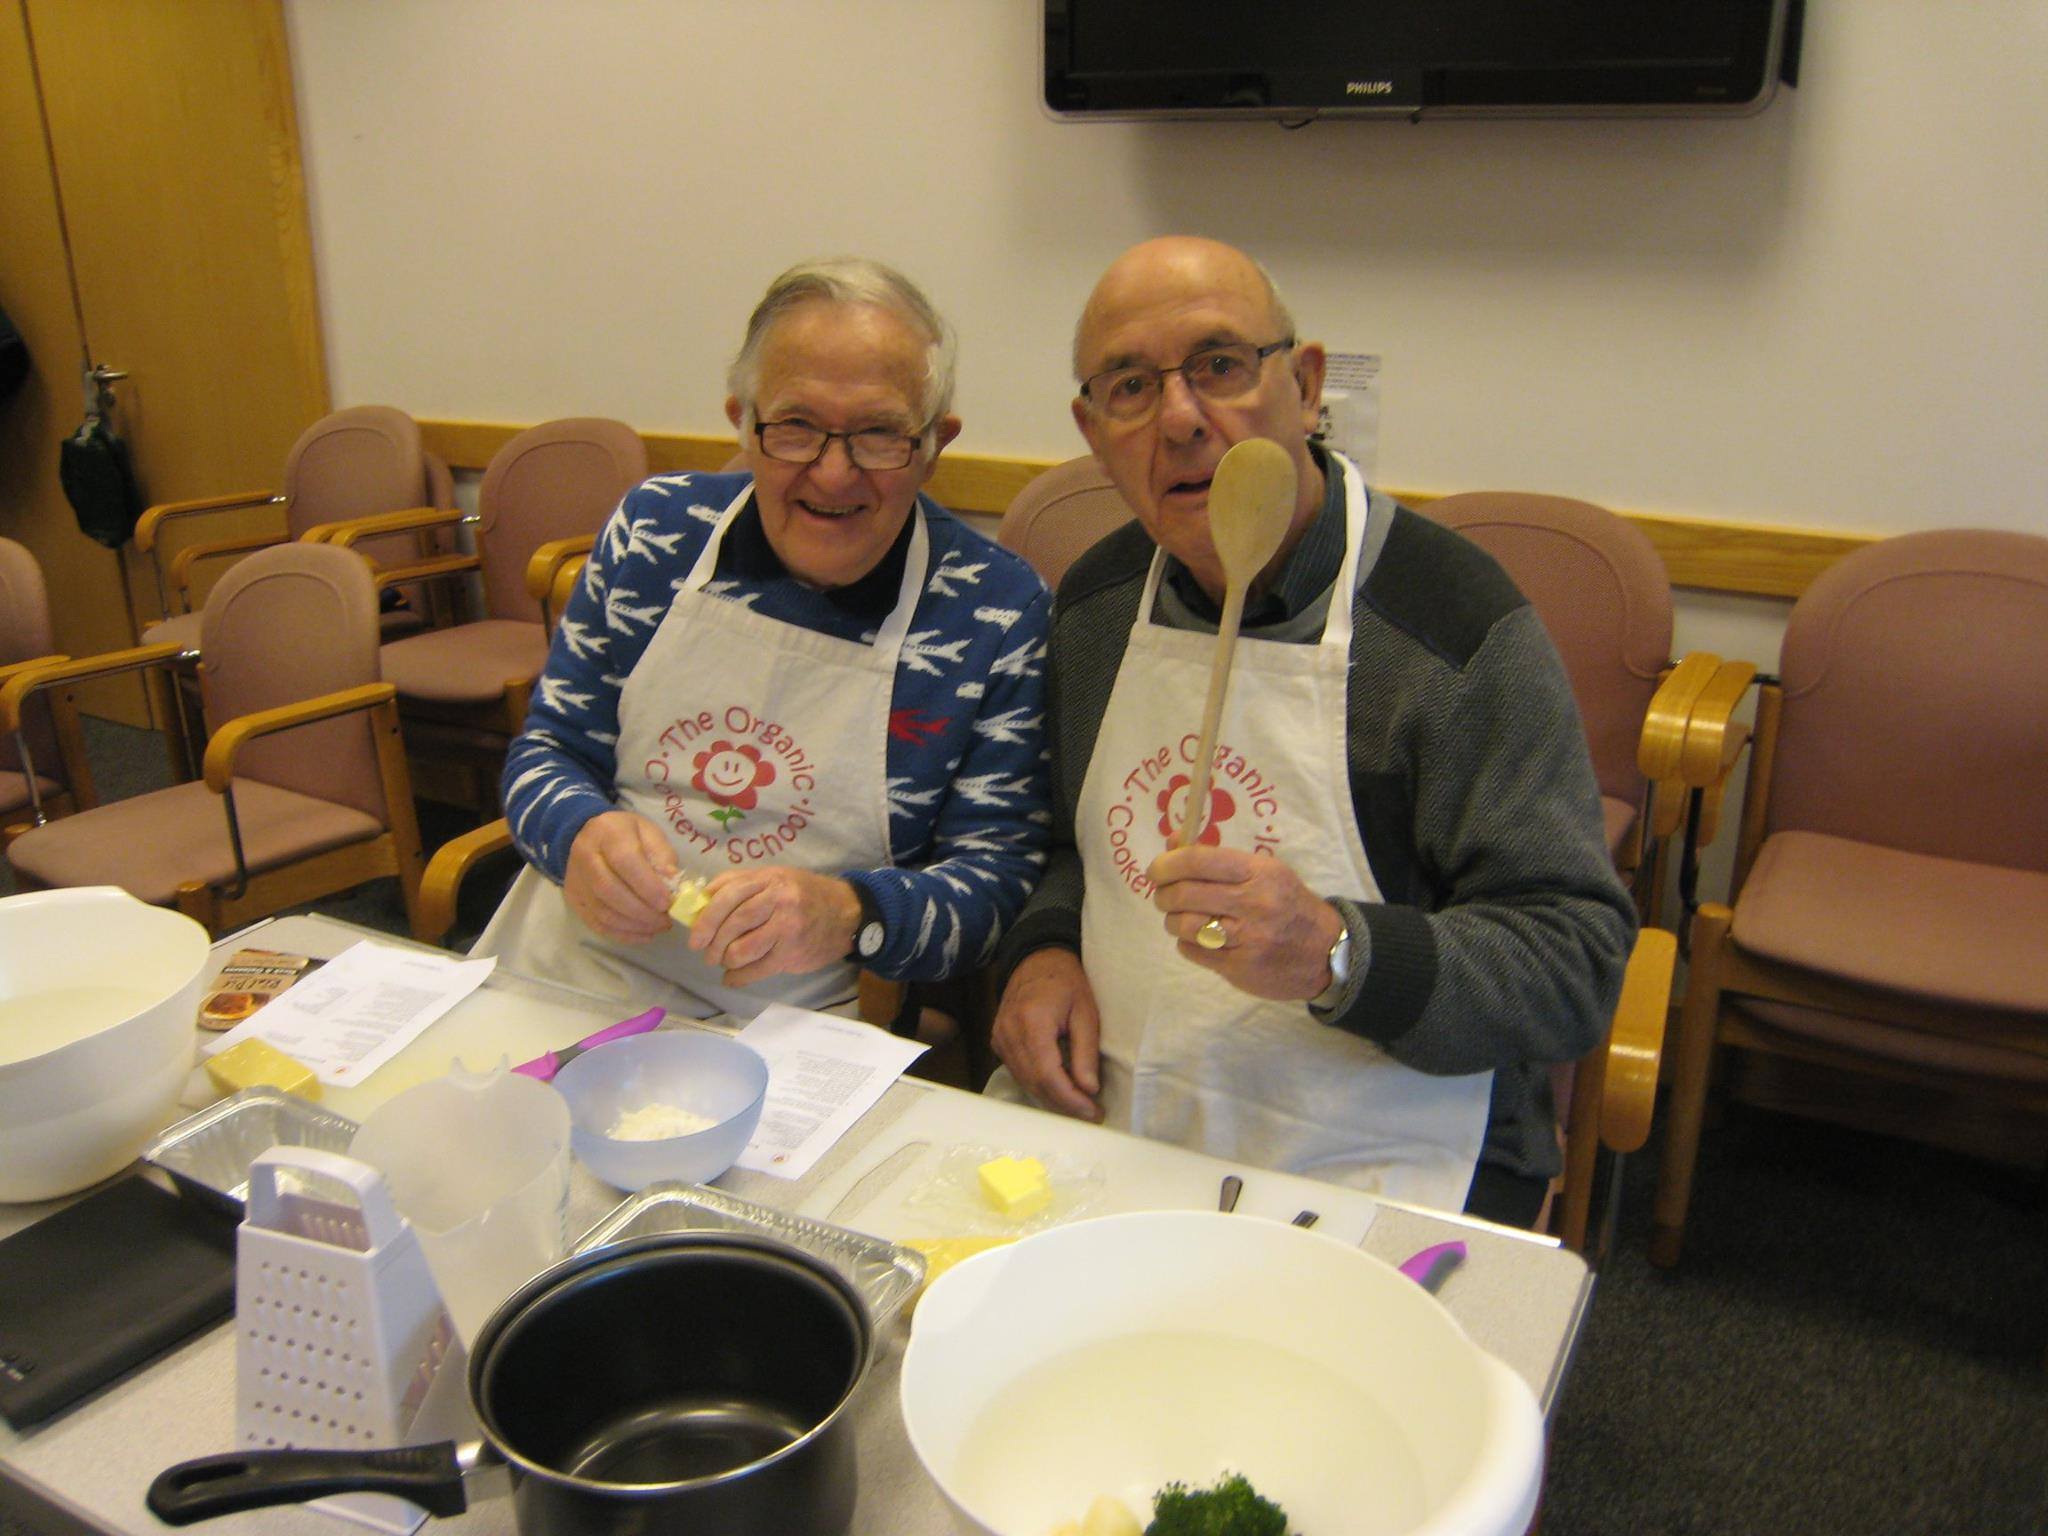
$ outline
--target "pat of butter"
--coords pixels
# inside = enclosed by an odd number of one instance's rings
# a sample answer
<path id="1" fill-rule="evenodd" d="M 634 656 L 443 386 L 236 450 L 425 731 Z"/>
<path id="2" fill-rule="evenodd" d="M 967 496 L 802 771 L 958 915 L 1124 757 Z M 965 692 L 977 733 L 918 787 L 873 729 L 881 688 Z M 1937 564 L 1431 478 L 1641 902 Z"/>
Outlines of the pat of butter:
<path id="1" fill-rule="evenodd" d="M 927 1261 L 923 1283 L 911 1299 L 908 1310 L 913 1309 L 924 1290 L 956 1264 L 981 1252 L 1016 1241 L 1014 1237 L 1001 1236 L 997 1237 L 963 1237 L 932 1239 L 905 1239 L 903 1245 L 923 1255 Z"/>
<path id="2" fill-rule="evenodd" d="M 669 908 L 669 914 L 676 922 L 685 926 L 689 926 L 708 904 L 709 897 L 706 893 L 706 881 L 697 877 L 687 877 L 680 881 L 674 893 Z"/>
<path id="3" fill-rule="evenodd" d="M 1024 1219 L 1043 1211 L 1052 1201 L 1052 1189 L 1043 1163 L 1035 1157 L 1019 1158 L 1002 1156 L 980 1164 L 978 1170 L 981 1192 L 993 1207 L 1011 1219 Z"/>
<path id="4" fill-rule="evenodd" d="M 314 1072 L 304 1064 L 260 1039 L 253 1038 L 241 1042 L 209 1058 L 206 1064 L 207 1075 L 223 1093 L 233 1093 L 252 1086 L 273 1086 L 311 1100 L 320 1099 L 320 1085 Z"/>

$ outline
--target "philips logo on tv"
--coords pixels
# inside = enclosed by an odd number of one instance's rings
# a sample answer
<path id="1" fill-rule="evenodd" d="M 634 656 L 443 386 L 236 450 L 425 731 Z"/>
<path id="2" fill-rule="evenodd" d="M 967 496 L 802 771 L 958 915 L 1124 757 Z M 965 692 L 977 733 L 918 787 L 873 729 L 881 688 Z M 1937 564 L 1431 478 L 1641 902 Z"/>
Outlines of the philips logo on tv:
<path id="1" fill-rule="evenodd" d="M 1373 80 L 1369 81 L 1347 81 L 1345 91 L 1347 96 L 1390 96 L 1393 92 L 1394 86 L 1392 80 Z"/>

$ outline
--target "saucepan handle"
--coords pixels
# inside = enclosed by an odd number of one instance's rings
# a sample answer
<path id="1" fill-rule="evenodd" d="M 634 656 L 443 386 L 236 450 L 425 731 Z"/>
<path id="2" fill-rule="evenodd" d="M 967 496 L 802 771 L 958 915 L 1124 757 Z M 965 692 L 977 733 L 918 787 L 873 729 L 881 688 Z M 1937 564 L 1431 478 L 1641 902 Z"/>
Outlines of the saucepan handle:
<path id="1" fill-rule="evenodd" d="M 183 1525 L 243 1510 L 302 1502 L 348 1492 L 375 1492 L 396 1495 L 438 1516 L 453 1517 L 468 1507 L 457 1444 L 444 1443 L 373 1451 L 286 1449 L 235 1452 L 191 1460 L 170 1467 L 155 1478 L 146 1495 L 147 1506 L 164 1524 Z"/>

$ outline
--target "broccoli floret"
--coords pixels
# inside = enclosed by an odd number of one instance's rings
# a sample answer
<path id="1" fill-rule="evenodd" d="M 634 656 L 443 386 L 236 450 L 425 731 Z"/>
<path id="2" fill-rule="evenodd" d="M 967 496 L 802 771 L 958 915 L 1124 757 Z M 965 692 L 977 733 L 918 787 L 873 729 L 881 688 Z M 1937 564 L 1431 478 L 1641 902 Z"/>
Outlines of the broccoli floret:
<path id="1" fill-rule="evenodd" d="M 1143 1536 L 1289 1536 L 1287 1519 L 1281 1507 L 1258 1494 L 1242 1474 L 1228 1472 L 1210 1489 L 1191 1489 L 1182 1483 L 1168 1483 L 1154 1497 L 1154 1517 Z"/>

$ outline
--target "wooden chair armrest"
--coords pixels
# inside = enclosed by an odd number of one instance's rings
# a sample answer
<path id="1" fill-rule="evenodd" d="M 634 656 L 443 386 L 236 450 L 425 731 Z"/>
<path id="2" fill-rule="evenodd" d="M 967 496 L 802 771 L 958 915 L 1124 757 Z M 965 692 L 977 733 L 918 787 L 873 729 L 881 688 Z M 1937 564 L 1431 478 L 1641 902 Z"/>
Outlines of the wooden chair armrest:
<path id="1" fill-rule="evenodd" d="M 546 603 L 554 589 L 558 572 L 564 562 L 581 555 L 587 555 L 594 547 L 597 535 L 581 535 L 550 541 L 537 547 L 530 559 L 526 571 L 526 585 L 529 595 L 539 602 Z"/>
<path id="2" fill-rule="evenodd" d="M 552 587 L 543 602 L 543 620 L 551 634 L 555 625 L 560 621 L 587 564 L 587 557 L 575 557 L 563 562 L 554 576 Z"/>
<path id="3" fill-rule="evenodd" d="M 501 818 L 455 837 L 437 849 L 424 868 L 416 909 L 413 936 L 419 942 L 438 944 L 454 925 L 460 887 L 476 863 L 513 845 L 508 820 Z"/>
<path id="4" fill-rule="evenodd" d="M 138 520 L 133 536 L 138 552 L 146 554 L 151 552 L 162 522 L 207 512 L 270 504 L 282 504 L 287 498 L 280 493 L 268 491 L 255 491 L 249 493 L 194 499 L 157 504 L 146 509 Z"/>
<path id="5" fill-rule="evenodd" d="M 1732 715 L 1758 673 L 1752 662 L 1724 661 L 1696 697 L 1686 727 L 1678 774 L 1687 785 L 1697 788 L 1718 788 L 1724 784 L 1748 737 L 1748 726 L 1734 720 Z"/>
<path id="6" fill-rule="evenodd" d="M 456 553 L 392 565 L 373 565 L 373 575 L 380 589 L 388 588 L 460 574 L 481 568 L 480 557 L 474 554 Z"/>
<path id="7" fill-rule="evenodd" d="M 173 641 L 151 645 L 134 647 L 80 659 L 53 657 L 15 664 L 6 671 L 4 684 L 0 684 L 0 731 L 11 732 L 20 728 L 22 707 L 28 696 L 51 686 L 97 676 L 115 674 L 167 663 L 182 655 L 182 647 Z"/>
<path id="8" fill-rule="evenodd" d="M 1721 658 L 1710 653 L 1694 652 L 1685 656 L 1665 674 L 1650 702 L 1638 744 L 1637 765 L 1647 779 L 1662 783 L 1678 777 L 1687 726 L 1700 693 L 1707 687 L 1721 665 Z"/>
<path id="9" fill-rule="evenodd" d="M 395 686 L 387 682 L 364 684 L 235 718 L 223 724 L 210 738 L 205 753 L 203 775 L 207 786 L 217 794 L 225 792 L 231 780 L 235 758 L 247 740 L 384 703 L 395 698 Z"/>
<path id="10" fill-rule="evenodd" d="M 0 665 L 0 685 L 27 670 L 45 668 L 72 659 L 66 655 L 53 653 Z"/>
<path id="11" fill-rule="evenodd" d="M 328 542 L 349 548 L 364 538 L 390 533 L 461 523 L 466 515 L 460 509 L 423 506 L 314 525 L 301 536 L 301 542 Z"/>
<path id="12" fill-rule="evenodd" d="M 1640 1149 L 1648 1138 L 1654 1105 L 1677 951 L 1676 935 L 1662 928 L 1641 928 L 1629 960 L 1610 1035 L 1601 1108 L 1601 1141 L 1613 1151 L 1625 1153 Z"/>
<path id="13" fill-rule="evenodd" d="M 272 547 L 285 541 L 282 531 L 275 535 L 251 537 L 237 540 L 192 544 L 181 549 L 174 558 L 169 573 L 173 587 L 182 595 L 189 591 L 191 568 L 200 561 Z"/>

